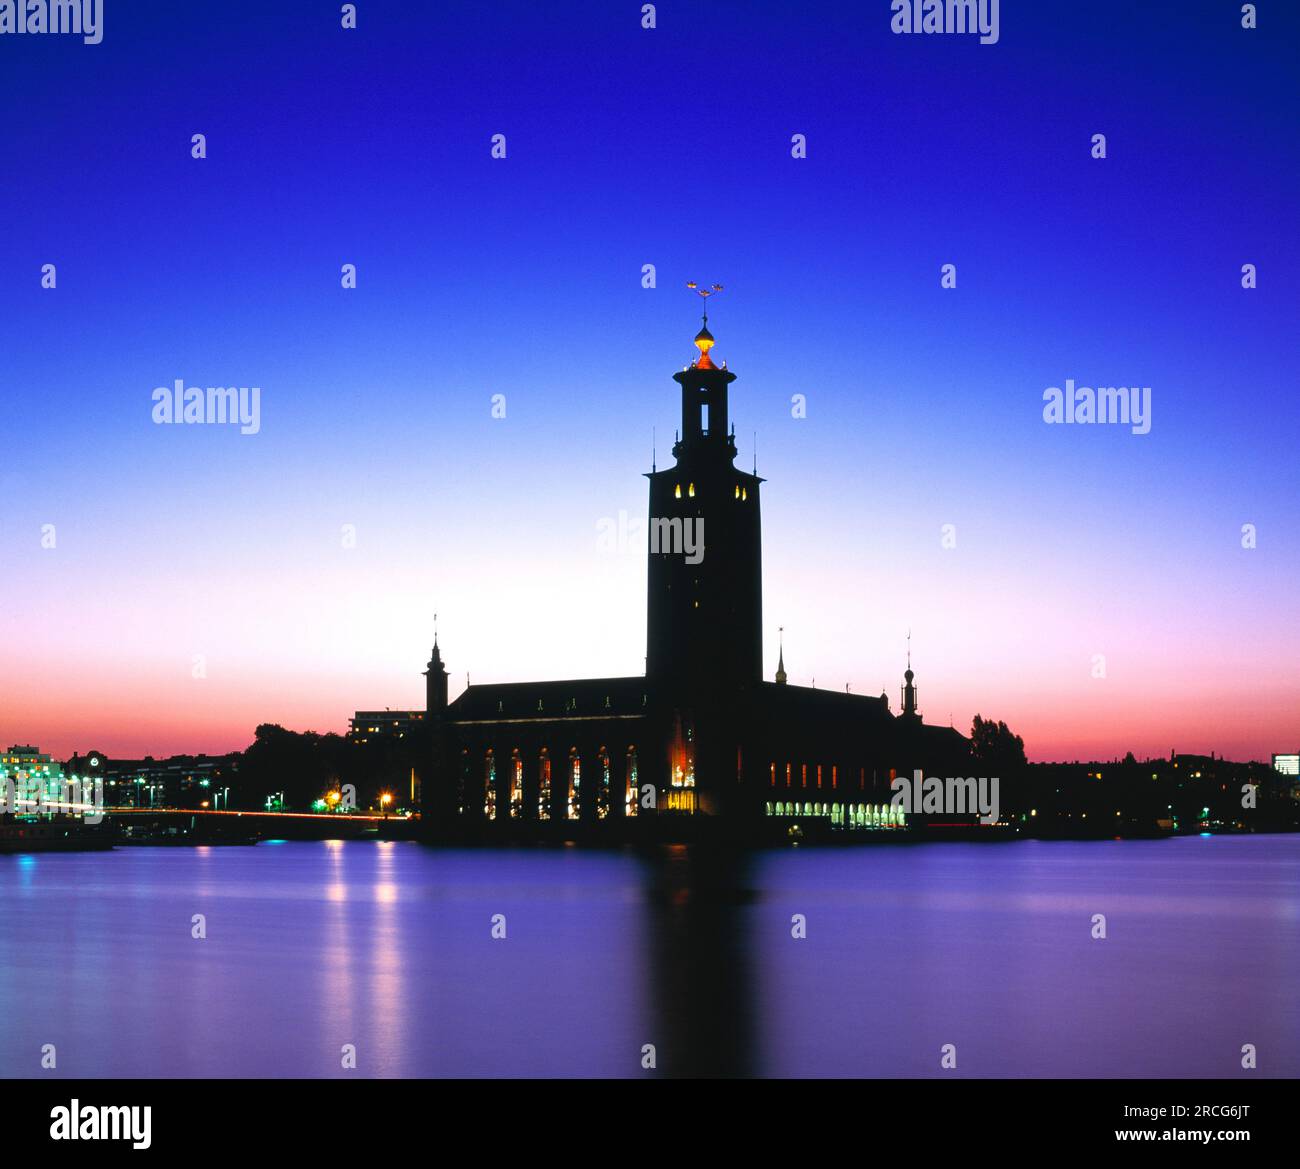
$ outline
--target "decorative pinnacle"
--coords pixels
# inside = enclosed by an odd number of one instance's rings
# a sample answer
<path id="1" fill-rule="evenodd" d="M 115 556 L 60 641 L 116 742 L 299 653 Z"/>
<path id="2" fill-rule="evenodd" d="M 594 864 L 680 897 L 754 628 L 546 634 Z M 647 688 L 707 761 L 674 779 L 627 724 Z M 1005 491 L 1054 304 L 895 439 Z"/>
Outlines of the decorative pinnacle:
<path id="1" fill-rule="evenodd" d="M 714 346 L 714 338 L 707 328 L 707 299 L 723 290 L 723 286 L 715 283 L 709 289 L 701 288 L 695 281 L 687 282 L 687 287 L 704 299 L 703 326 L 695 338 L 694 343 L 700 352 L 700 356 L 695 363 L 696 367 L 702 369 L 716 369 L 709 356 L 709 350 Z"/>
<path id="2" fill-rule="evenodd" d="M 688 280 L 685 285 L 696 295 L 701 297 L 705 303 L 705 325 L 695 336 L 695 346 L 699 351 L 699 357 L 695 362 L 695 369 L 717 369 L 707 352 L 714 346 L 714 334 L 708 332 L 708 298 L 718 295 L 723 289 L 723 285 L 715 285 L 705 290 L 692 280 Z"/>

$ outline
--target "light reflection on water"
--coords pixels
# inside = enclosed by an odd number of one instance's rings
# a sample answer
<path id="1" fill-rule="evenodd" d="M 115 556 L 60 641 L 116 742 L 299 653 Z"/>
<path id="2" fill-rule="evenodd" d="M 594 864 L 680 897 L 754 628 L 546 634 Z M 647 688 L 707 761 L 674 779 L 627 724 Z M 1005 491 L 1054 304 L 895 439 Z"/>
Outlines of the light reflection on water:
<path id="1" fill-rule="evenodd" d="M 438 851 L 407 843 L 332 842 L 220 848 L 124 848 L 105 853 L 0 857 L 0 1075 L 96 1076 L 939 1075 L 939 1047 L 955 1043 L 959 1075 L 1211 1076 L 1300 1074 L 1300 1007 L 1292 991 L 1300 953 L 1300 838 L 1213 838 L 1140 842 L 895 845 L 731 855 L 685 847 L 648 854 L 541 849 Z M 1241 1071 L 1241 1044 L 1259 1046 L 1259 1072 Z M 39 1071 L 40 1048 L 57 1045 L 58 1072 Z M 655 1044 L 658 1072 L 641 1071 L 644 1044 Z M 357 1072 L 341 1068 L 342 1045 L 357 1046 Z M 1092 939 L 1092 916 L 1106 915 L 1107 939 Z M 792 914 L 805 915 L 807 939 L 791 937 Z M 192 915 L 205 914 L 207 938 L 192 938 Z M 506 939 L 490 937 L 495 914 L 505 915 Z"/>

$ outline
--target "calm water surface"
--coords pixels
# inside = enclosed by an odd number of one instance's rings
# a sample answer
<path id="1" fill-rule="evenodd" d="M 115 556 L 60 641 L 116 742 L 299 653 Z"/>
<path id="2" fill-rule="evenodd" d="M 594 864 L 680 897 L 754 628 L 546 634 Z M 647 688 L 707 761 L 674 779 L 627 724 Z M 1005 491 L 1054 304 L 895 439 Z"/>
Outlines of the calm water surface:
<path id="1" fill-rule="evenodd" d="M 0 857 L 0 1076 L 641 1076 L 642 1045 L 655 1044 L 659 1075 L 1300 1076 L 1300 838 L 1278 836 L 1128 842 L 902 845 L 758 853 L 743 861 L 681 848 L 653 855 L 566 850 L 438 851 L 407 843 L 265 843 L 254 848 L 123 848 L 103 853 Z M 958 1071 L 940 1073 L 939 1048 L 956 1044 Z M 1241 1044 L 1258 1045 L 1259 1071 L 1240 1069 Z M 40 1049 L 56 1044 L 58 1072 L 40 1071 Z M 342 1070 L 342 1045 L 356 1044 L 358 1071 Z M 1093 940 L 1091 918 L 1105 913 L 1108 938 Z M 807 918 L 807 939 L 792 938 L 792 914 Z M 207 938 L 192 938 L 192 915 L 205 914 Z M 491 938 L 495 914 L 505 915 L 506 939 Z"/>

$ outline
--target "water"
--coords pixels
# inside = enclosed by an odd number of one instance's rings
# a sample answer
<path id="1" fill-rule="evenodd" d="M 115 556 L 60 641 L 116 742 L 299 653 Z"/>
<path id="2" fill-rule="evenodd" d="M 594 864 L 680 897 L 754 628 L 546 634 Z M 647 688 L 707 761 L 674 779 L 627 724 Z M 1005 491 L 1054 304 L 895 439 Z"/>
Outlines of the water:
<path id="1" fill-rule="evenodd" d="M 253 848 L 124 848 L 108 853 L 0 857 L 0 1076 L 629 1076 L 687 1074 L 906 1076 L 1300 1076 L 1300 837 L 1205 837 L 1143 842 L 896 845 L 766 852 L 743 861 L 680 848 L 653 855 L 565 850 L 434 851 L 412 843 L 266 843 Z M 1259 1071 L 1240 1069 L 1242 1044 L 1258 1046 Z M 941 1045 L 957 1046 L 957 1071 L 940 1072 Z M 42 1045 L 56 1045 L 57 1071 L 40 1071 Z M 342 1045 L 356 1045 L 357 1071 L 342 1069 Z M 1106 915 L 1107 939 L 1091 938 L 1093 914 Z M 654 1044 L 657 1073 L 641 1070 L 645 1044 Z M 806 916 L 807 939 L 792 938 L 792 914 Z M 506 939 L 491 938 L 494 914 L 504 914 Z M 193 938 L 193 914 L 206 916 L 206 939 Z"/>

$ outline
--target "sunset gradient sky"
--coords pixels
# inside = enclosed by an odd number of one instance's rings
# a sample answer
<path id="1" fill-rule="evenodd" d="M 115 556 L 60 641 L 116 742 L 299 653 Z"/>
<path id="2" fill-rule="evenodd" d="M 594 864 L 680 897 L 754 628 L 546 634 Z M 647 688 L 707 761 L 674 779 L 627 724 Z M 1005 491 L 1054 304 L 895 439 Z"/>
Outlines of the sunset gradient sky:
<path id="1" fill-rule="evenodd" d="M 1007 720 L 1035 760 L 1214 751 L 1241 759 L 1300 749 L 1298 198 L 1297 9 L 1273 4 L 1250 33 L 1232 4 L 1001 4 L 1001 40 L 890 34 L 888 2 L 671 2 L 644 31 L 637 2 L 361 4 L 358 30 L 340 30 L 336 4 L 110 4 L 100 46 L 56 37 L 0 37 L 0 385 L 5 423 L 0 515 L 0 741 L 126 756 L 242 749 L 259 722 L 341 732 L 355 708 L 420 707 L 435 610 L 452 684 L 640 673 L 645 659 L 645 565 L 639 546 L 602 547 L 601 519 L 644 521 L 653 427 L 664 467 L 678 420 L 674 371 L 690 361 L 699 308 L 684 281 L 723 282 L 709 321 L 729 367 L 741 465 L 764 475 L 765 662 L 774 671 L 780 625 L 791 682 L 898 696 L 909 628 L 923 714 L 966 731 L 975 712 Z M 261 430 L 152 424 L 152 390 L 174 382 L 261 386 Z M 1041 394 L 1065 382 L 1152 387 L 1152 431 L 1044 424 Z M 1245 262 L 1259 265 L 1259 289 L 1240 288 Z M 358 289 L 340 289 L 342 264 L 358 265 Z M 958 288 L 940 289 L 941 264 L 957 264 Z M 189 157 L 193 133 L 207 134 L 208 159 Z M 57 290 L 40 289 L 44 263 L 57 264 Z M 1108 159 L 1089 157 L 1096 132 L 1108 135 Z M 791 158 L 793 133 L 807 135 L 808 158 Z M 641 288 L 641 265 L 656 264 L 658 287 Z M 791 418 L 791 395 L 807 395 L 807 418 Z M 495 133 L 506 134 L 508 158 L 489 157 Z"/>

